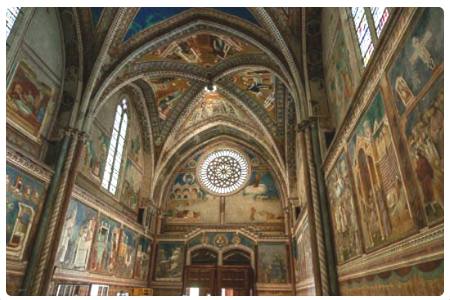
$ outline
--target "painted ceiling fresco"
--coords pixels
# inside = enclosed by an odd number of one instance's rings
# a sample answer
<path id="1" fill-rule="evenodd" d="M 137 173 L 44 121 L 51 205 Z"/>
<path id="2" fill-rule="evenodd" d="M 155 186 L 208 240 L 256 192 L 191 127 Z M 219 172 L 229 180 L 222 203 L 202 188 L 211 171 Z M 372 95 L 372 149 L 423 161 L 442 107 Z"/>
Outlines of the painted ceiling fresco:
<path id="1" fill-rule="evenodd" d="M 275 81 L 274 74 L 268 70 L 262 69 L 254 69 L 252 68 L 236 74 L 232 78 L 233 82 L 240 88 L 245 91 L 248 95 L 254 99 L 259 103 L 264 106 L 267 111 L 273 120 L 276 120 L 276 116 L 275 85 Z"/>
<path id="2" fill-rule="evenodd" d="M 220 93 L 214 92 L 205 92 L 202 97 L 195 106 L 190 115 L 186 119 L 185 123 L 183 124 L 182 128 L 186 128 L 191 127 L 205 120 L 210 119 L 221 116 L 230 118 L 235 119 L 246 119 L 245 113 L 230 103 L 230 101 L 223 97 Z"/>
<path id="3" fill-rule="evenodd" d="M 190 86 L 192 84 L 187 80 L 182 78 L 166 77 L 167 78 L 147 79 L 146 80 L 152 88 L 155 98 L 158 111 L 159 118 L 164 121 L 169 117 L 174 107 L 182 96 Z"/>
<path id="4" fill-rule="evenodd" d="M 247 43 L 237 39 L 225 36 L 212 34 L 200 33 L 186 38 L 175 41 L 168 45 L 158 49 L 143 56 L 138 62 L 157 61 L 166 60 L 179 61 L 189 63 L 198 64 L 206 68 L 211 67 L 224 60 L 238 54 L 256 53 L 260 52 L 257 48 Z"/>
<path id="5" fill-rule="evenodd" d="M 101 15 L 103 11 L 103 8 L 99 7 L 92 7 L 91 10 L 92 17 L 94 25 L 96 26 L 98 23 L 100 19 Z"/>
<path id="6" fill-rule="evenodd" d="M 188 7 L 155 7 L 153 8 L 147 7 L 145 8 L 141 8 L 129 26 L 128 30 L 124 38 L 124 42 L 136 34 L 161 22 L 178 14 L 191 9 Z M 258 23 L 255 18 L 250 12 L 247 8 L 241 7 L 217 7 L 219 8 L 212 8 L 227 14 L 233 15 L 252 23 L 258 25 Z"/>

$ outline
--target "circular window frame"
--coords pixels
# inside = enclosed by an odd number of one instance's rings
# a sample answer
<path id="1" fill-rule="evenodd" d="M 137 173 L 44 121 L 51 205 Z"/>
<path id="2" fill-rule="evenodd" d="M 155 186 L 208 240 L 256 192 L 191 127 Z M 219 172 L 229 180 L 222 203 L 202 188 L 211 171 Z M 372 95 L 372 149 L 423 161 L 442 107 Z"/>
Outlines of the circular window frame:
<path id="1" fill-rule="evenodd" d="M 236 149 L 232 148 L 224 148 L 219 148 L 211 149 L 201 156 L 197 165 L 196 171 L 196 175 L 199 183 L 202 188 L 209 193 L 216 196 L 227 196 L 235 194 L 242 190 L 247 184 L 250 179 L 251 173 L 251 162 L 248 156 L 244 153 Z M 245 159 L 246 165 L 247 175 L 239 186 L 233 190 L 228 192 L 218 192 L 214 191 L 209 187 L 207 186 L 207 182 L 204 182 L 201 175 L 203 165 L 208 158 L 213 154 L 222 151 L 230 151 L 238 154 L 239 157 L 240 155 L 244 161 Z M 214 186 L 210 181 L 209 183 Z"/>

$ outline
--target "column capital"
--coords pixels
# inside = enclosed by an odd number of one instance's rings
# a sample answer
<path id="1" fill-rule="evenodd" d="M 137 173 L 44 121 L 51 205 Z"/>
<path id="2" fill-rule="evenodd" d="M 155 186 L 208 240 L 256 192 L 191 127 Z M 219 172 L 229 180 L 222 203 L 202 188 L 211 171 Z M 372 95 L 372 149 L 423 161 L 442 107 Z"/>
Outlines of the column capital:
<path id="1" fill-rule="evenodd" d="M 302 120 L 299 124 L 298 122 L 296 130 L 298 132 L 302 132 L 306 130 L 308 128 L 314 127 L 317 123 L 315 122 L 320 118 L 317 116 L 311 116 L 307 119 Z"/>

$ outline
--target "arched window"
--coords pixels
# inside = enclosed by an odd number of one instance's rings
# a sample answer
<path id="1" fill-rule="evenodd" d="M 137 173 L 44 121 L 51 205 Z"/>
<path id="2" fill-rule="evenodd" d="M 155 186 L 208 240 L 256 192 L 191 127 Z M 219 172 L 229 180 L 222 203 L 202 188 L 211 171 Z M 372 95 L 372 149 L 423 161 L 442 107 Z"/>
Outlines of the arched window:
<path id="1" fill-rule="evenodd" d="M 21 7 L 11 7 L 6 9 L 6 37 L 8 37 L 18 16 L 20 12 Z"/>
<path id="2" fill-rule="evenodd" d="M 385 7 L 373 7 L 369 8 L 365 7 L 351 7 L 351 14 L 359 47 L 361 54 L 364 66 L 366 66 L 373 52 L 384 27 L 389 17 L 389 9 Z"/>
<path id="3" fill-rule="evenodd" d="M 113 194 L 115 194 L 120 170 L 123 151 L 125 143 L 125 139 L 127 130 L 128 117 L 127 102 L 124 98 L 117 106 L 114 121 L 113 129 L 109 146 L 108 154 L 102 181 L 102 187 L 106 189 Z"/>

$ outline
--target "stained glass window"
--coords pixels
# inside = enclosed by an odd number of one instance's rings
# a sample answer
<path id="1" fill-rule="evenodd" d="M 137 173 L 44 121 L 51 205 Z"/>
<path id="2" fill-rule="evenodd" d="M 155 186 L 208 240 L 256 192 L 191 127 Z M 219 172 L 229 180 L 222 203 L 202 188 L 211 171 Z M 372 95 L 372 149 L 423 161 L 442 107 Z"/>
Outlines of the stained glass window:
<path id="1" fill-rule="evenodd" d="M 232 193 L 241 188 L 246 182 L 249 176 L 249 167 L 247 159 L 242 154 L 237 151 L 229 149 L 225 149 L 221 150 L 218 150 L 211 153 L 206 156 L 199 165 L 198 175 L 200 179 L 200 182 L 204 188 L 215 194 L 224 195 Z"/>
<path id="2" fill-rule="evenodd" d="M 363 7 L 352 7 L 352 15 L 357 35 L 358 42 L 361 52 L 364 64 L 366 65 L 374 49 L 368 23 L 367 16 Z"/>
<path id="3" fill-rule="evenodd" d="M 113 194 L 115 194 L 117 186 L 120 170 L 121 163 L 127 129 L 128 117 L 127 102 L 124 98 L 117 107 L 115 116 L 114 120 L 113 129 L 109 146 L 108 154 L 102 181 L 102 187 L 106 189 Z"/>
<path id="4" fill-rule="evenodd" d="M 371 7 L 370 9 L 374 22 L 375 27 L 376 29 L 377 37 L 380 37 L 381 32 L 389 17 L 389 12 L 388 8 L 384 7 Z"/>
<path id="5" fill-rule="evenodd" d="M 360 49 L 364 65 L 366 66 L 375 48 L 375 43 L 380 36 L 383 28 L 387 21 L 389 17 L 389 12 L 388 8 L 384 7 L 373 7 L 368 10 L 363 7 L 352 7 L 351 10 L 352 17 L 356 32 L 359 48 Z"/>
<path id="6" fill-rule="evenodd" d="M 21 7 L 11 7 L 6 9 L 6 37 L 8 37 L 16 20 L 16 19 L 20 12 Z"/>

